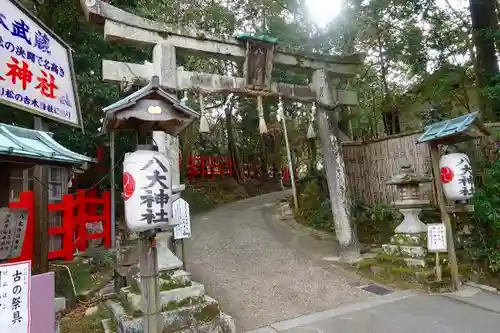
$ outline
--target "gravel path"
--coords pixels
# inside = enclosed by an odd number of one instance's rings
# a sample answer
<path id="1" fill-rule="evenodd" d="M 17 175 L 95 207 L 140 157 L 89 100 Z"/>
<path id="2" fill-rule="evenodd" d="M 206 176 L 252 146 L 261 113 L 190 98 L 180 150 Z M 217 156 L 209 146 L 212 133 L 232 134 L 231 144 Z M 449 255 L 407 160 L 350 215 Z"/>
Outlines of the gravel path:
<path id="1" fill-rule="evenodd" d="M 287 193 L 279 192 L 245 200 L 223 207 L 193 219 L 193 236 L 186 245 L 187 270 L 193 274 L 193 279 L 205 285 L 207 294 L 219 300 L 223 311 L 233 316 L 239 332 L 267 325 L 279 321 L 368 299 L 375 296 L 351 285 L 361 280 L 353 274 L 326 262 L 321 258 L 335 256 L 335 245 L 331 241 L 317 240 L 300 230 L 295 230 L 272 216 L 274 204 Z"/>

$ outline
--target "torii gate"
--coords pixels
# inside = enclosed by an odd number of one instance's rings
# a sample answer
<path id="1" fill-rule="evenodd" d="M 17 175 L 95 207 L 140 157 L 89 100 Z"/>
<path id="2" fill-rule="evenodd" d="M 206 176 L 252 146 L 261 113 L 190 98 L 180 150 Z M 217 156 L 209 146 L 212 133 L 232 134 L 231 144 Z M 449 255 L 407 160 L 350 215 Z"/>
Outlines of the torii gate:
<path id="1" fill-rule="evenodd" d="M 328 121 L 327 111 L 336 111 L 340 105 L 357 105 L 357 95 L 355 91 L 330 89 L 328 82 L 331 78 L 349 79 L 355 76 L 363 60 L 363 56 L 358 54 L 343 56 L 319 55 L 303 55 L 290 52 L 280 47 L 253 40 L 241 41 L 228 36 L 217 36 L 198 31 L 173 27 L 163 23 L 146 19 L 120 9 L 100 0 L 81 0 L 81 4 L 87 19 L 91 22 L 104 25 L 104 37 L 106 41 L 132 44 L 136 46 L 154 45 L 152 64 L 137 64 L 103 60 L 103 79 L 107 81 L 120 82 L 124 81 L 136 85 L 146 85 L 154 74 L 159 76 L 161 87 L 168 91 L 191 90 L 206 93 L 237 93 L 258 96 L 281 96 L 287 99 L 309 103 L 315 102 L 318 108 L 316 113 L 329 190 L 337 236 L 341 246 L 341 256 L 350 261 L 360 254 L 353 228 L 349 220 L 349 204 L 345 168 L 339 138 L 339 129 L 335 124 L 332 129 Z M 245 59 L 244 77 L 236 77 L 186 71 L 176 65 L 176 52 L 184 52 L 200 54 L 214 58 L 240 61 Z M 272 82 L 271 75 L 273 65 L 284 68 L 300 69 L 312 72 L 312 86 L 305 86 Z M 178 143 L 169 139 L 167 145 L 175 151 L 170 156 L 174 159 L 178 158 Z M 262 58 L 255 54 L 254 49 L 261 49 Z M 178 175 L 172 179 L 175 187 L 179 179 Z M 178 166 L 178 161 L 173 161 L 173 167 Z M 255 71 L 256 63 L 261 64 Z"/>

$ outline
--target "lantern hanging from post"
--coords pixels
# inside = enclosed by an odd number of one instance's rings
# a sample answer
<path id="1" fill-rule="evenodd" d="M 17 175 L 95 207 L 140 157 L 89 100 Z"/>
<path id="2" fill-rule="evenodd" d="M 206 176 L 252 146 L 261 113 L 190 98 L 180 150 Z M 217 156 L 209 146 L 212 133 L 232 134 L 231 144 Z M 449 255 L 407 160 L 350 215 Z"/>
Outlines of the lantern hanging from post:
<path id="1" fill-rule="evenodd" d="M 450 200 L 461 202 L 463 202 L 472 198 L 474 194 L 474 179 L 472 171 L 472 168 L 469 157 L 463 153 L 449 153 L 451 154 L 446 154 L 441 157 L 439 162 L 440 172 L 440 176 L 444 194 Z"/>
<path id="2" fill-rule="evenodd" d="M 209 133 L 210 131 L 209 125 L 206 116 L 203 93 L 202 95 L 200 92 L 199 96 L 200 112 L 200 119 L 199 132 L 202 133 Z"/>
<path id="3" fill-rule="evenodd" d="M 172 217 L 172 192 L 170 166 L 169 162 L 166 156 L 156 150 L 152 150 L 154 146 L 142 145 L 134 152 L 126 154 L 123 164 L 123 195 L 125 210 L 126 222 L 131 231 L 136 232 L 140 232 L 152 229 L 161 229 L 173 224 L 170 221 Z M 142 206 L 146 209 L 137 209 Z"/>
<path id="4" fill-rule="evenodd" d="M 316 134 L 314 128 L 314 122 L 316 111 L 316 107 L 315 102 L 313 102 L 311 108 L 309 126 L 308 124 L 307 137 L 308 139 L 312 139 L 316 137 Z"/>
<path id="5" fill-rule="evenodd" d="M 267 127 L 264 116 L 263 103 L 262 95 L 261 97 L 260 94 L 257 98 L 257 105 L 259 121 L 259 130 L 260 134 L 264 134 L 268 132 Z"/>

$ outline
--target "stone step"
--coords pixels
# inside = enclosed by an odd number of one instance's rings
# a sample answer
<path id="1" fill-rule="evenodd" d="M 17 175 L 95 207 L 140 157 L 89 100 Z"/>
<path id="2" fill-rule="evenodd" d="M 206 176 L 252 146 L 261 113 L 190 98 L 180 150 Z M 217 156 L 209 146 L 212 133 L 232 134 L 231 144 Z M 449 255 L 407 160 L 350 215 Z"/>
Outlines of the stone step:
<path id="1" fill-rule="evenodd" d="M 206 332 L 223 333 L 234 332 L 234 324 L 231 318 L 226 315 L 222 316 L 217 301 L 205 295 L 204 297 L 188 298 L 178 302 L 174 301 L 170 302 L 163 307 L 161 315 L 163 324 L 162 332 L 184 331 L 189 332 Z M 106 307 L 111 311 L 119 333 L 143 333 L 143 321 L 142 314 L 130 308 L 131 304 L 124 305 L 116 301 L 109 300 L 105 302 Z"/>
<path id="2" fill-rule="evenodd" d="M 160 289 L 160 304 L 165 305 L 169 304 L 171 302 L 179 302 L 185 299 L 190 298 L 195 298 L 203 296 L 205 292 L 204 285 L 196 282 L 192 282 L 189 286 L 179 288 L 165 289 Z M 127 300 L 133 307 L 138 309 L 138 310 L 142 309 L 142 303 L 140 303 L 141 297 L 141 292 L 137 292 L 131 287 L 126 287 L 121 289 L 120 295 L 123 300 Z M 163 286 L 169 288 L 171 285 L 164 285 Z M 137 308 L 134 304 L 137 304 Z"/>
<path id="3" fill-rule="evenodd" d="M 173 301 L 178 302 L 183 300 L 187 298 L 198 297 L 203 296 L 205 292 L 204 285 L 196 282 L 191 282 L 191 285 L 183 288 L 178 288 L 167 290 L 160 290 L 160 300 L 161 304 L 167 304 Z"/>

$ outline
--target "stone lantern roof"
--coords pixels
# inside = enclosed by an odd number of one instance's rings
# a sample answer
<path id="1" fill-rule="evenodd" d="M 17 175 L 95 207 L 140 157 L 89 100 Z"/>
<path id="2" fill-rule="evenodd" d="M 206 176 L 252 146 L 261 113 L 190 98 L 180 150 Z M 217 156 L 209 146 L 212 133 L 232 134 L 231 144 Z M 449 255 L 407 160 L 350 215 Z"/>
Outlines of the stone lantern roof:
<path id="1" fill-rule="evenodd" d="M 433 179 L 427 176 L 423 176 L 417 175 L 411 165 L 402 165 L 400 169 L 399 173 L 394 175 L 390 180 L 385 183 L 388 185 L 417 185 L 423 183 L 429 182 Z"/>

